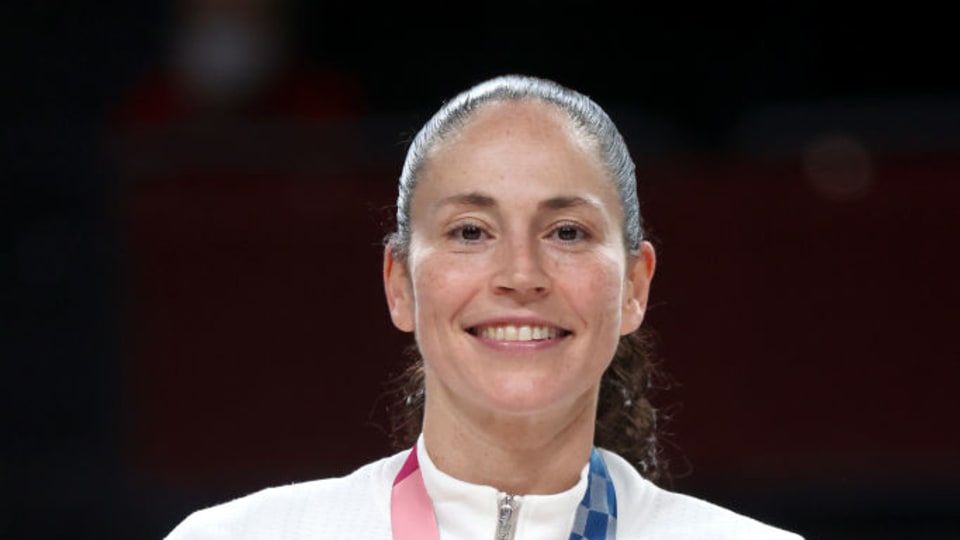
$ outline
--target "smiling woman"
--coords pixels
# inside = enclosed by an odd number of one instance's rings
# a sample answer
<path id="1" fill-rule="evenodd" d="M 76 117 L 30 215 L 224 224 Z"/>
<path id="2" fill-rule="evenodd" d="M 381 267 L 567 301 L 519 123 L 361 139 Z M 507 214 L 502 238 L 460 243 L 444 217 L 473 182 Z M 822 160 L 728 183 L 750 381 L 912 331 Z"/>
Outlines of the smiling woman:
<path id="1" fill-rule="evenodd" d="M 413 448 L 364 466 L 349 476 L 266 490 L 192 515 L 168 537 L 172 539 L 227 538 L 521 539 L 704 538 L 785 539 L 798 537 L 696 499 L 666 491 L 651 483 L 656 476 L 655 412 L 645 397 L 652 369 L 636 337 L 645 313 L 655 262 L 654 247 L 643 239 L 632 160 L 612 121 L 591 99 L 549 81 L 511 75 L 483 83 L 450 101 L 422 129 L 410 147 L 399 185 L 397 229 L 384 251 L 383 283 L 392 320 L 399 330 L 414 333 L 421 358 L 409 369 L 409 407 L 402 422 Z"/>
<path id="2" fill-rule="evenodd" d="M 620 336 L 632 333 L 641 323 L 654 265 L 654 251 L 648 242 L 637 243 L 636 255 L 630 255 L 623 232 L 623 213 L 618 194 L 587 136 L 579 134 L 556 106 L 536 101 L 504 101 L 480 106 L 456 138 L 434 146 L 427 165 L 422 166 L 409 207 L 410 239 L 395 235 L 386 253 L 386 292 L 396 326 L 414 333 L 424 361 L 425 387 L 424 435 L 429 449 L 433 434 L 463 429 L 455 439 L 470 447 L 494 440 L 512 440 L 512 451 L 529 446 L 531 464 L 518 463 L 515 472 L 487 466 L 445 444 L 442 460 L 464 460 L 465 470 L 455 476 L 526 493 L 554 491 L 572 486 L 581 467 L 567 467 L 567 459 L 585 463 L 591 449 L 600 378 L 612 359 Z M 544 441 L 559 445 L 553 459 L 542 459 Z M 547 328 L 549 338 L 533 340 L 533 327 Z M 495 447 L 482 455 L 495 462 L 503 460 Z M 486 474 L 504 474 L 498 482 Z M 566 446 L 566 440 L 579 442 L 576 447 Z"/>

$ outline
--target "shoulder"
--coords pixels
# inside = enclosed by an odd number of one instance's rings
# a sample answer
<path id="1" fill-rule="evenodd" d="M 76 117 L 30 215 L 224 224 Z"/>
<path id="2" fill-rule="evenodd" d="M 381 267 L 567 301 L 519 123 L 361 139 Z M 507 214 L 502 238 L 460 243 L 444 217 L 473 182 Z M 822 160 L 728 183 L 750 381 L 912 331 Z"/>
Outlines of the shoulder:
<path id="1" fill-rule="evenodd" d="M 706 538 L 720 540 L 802 540 L 799 536 L 697 498 L 663 489 L 645 479 L 626 461 L 614 453 L 602 451 L 605 462 L 615 483 L 618 501 L 618 538 L 630 539 L 641 538 L 652 540 L 690 540 Z"/>
<path id="2" fill-rule="evenodd" d="M 348 537 L 362 531 L 365 538 L 390 538 L 389 509 L 390 486 L 405 457 L 405 452 L 370 463 L 343 477 L 318 480 L 265 489 L 191 514 L 167 536 L 165 540 L 256 540 L 260 539 L 289 540 L 323 537 Z"/>

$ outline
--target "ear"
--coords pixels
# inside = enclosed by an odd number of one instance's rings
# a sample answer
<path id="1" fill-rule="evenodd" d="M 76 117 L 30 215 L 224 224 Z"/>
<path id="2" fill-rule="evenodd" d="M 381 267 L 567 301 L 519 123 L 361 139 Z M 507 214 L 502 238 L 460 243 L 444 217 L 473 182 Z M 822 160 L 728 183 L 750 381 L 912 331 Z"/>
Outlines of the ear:
<path id="1" fill-rule="evenodd" d="M 384 287 L 389 310 L 394 325 L 403 332 L 412 332 L 415 327 L 414 322 L 412 286 L 404 264 L 394 258 L 392 245 L 387 245 L 384 252 L 383 275 Z"/>
<path id="2" fill-rule="evenodd" d="M 653 245 L 645 241 L 641 243 L 639 254 L 628 257 L 628 263 L 623 302 L 620 333 L 626 335 L 638 329 L 643 321 L 646 310 L 652 278 L 655 270 L 656 262 L 656 256 Z"/>

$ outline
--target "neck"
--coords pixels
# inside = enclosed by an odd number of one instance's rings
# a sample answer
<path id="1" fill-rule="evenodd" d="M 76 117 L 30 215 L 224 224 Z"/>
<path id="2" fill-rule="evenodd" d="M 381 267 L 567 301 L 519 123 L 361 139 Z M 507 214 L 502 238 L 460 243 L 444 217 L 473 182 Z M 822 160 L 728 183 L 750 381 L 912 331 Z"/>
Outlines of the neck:
<path id="1" fill-rule="evenodd" d="M 513 494 L 542 494 L 557 493 L 570 488 L 578 482 L 582 468 L 588 462 L 593 443 L 597 397 L 595 392 L 576 399 L 561 410 L 528 415 L 500 414 L 484 411 L 447 400 L 442 389 L 427 393 L 423 430 L 426 449 L 437 468 L 453 477 L 472 483 L 492 486 L 501 491 Z"/>

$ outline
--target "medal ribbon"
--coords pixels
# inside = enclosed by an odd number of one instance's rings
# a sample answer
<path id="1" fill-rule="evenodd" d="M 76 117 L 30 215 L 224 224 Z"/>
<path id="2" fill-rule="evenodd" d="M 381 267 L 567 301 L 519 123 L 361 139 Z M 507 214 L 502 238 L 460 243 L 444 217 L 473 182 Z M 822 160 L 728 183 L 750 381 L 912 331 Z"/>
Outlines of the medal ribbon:
<path id="1" fill-rule="evenodd" d="M 439 531 L 433 507 L 425 487 L 418 461 L 416 446 L 410 452 L 393 485 L 391 499 L 391 523 L 394 540 L 439 540 Z M 615 488 L 600 454 L 595 447 L 591 452 L 587 490 L 577 508 L 569 540 L 614 540 L 616 535 L 617 510 Z"/>
<path id="2" fill-rule="evenodd" d="M 438 526 L 431 501 L 425 487 L 418 461 L 416 446 L 410 452 L 393 485 L 391 499 L 391 522 L 394 540 L 439 540 Z"/>

